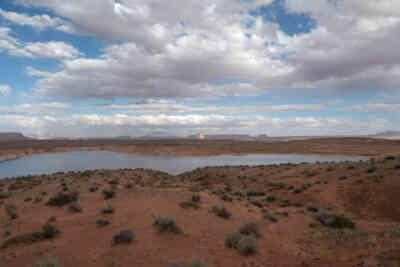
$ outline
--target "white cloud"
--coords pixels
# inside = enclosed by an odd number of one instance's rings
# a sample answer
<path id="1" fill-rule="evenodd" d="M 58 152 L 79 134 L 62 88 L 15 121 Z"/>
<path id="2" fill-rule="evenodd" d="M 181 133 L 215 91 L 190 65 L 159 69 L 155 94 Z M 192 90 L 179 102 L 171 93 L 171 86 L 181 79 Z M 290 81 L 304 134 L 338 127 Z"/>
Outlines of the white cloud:
<path id="1" fill-rule="evenodd" d="M 67 22 L 62 19 L 56 17 L 52 17 L 46 14 L 40 15 L 35 15 L 31 16 L 27 14 L 14 12 L 6 11 L 0 8 L 0 16 L 9 21 L 15 24 L 25 26 L 30 26 L 38 30 L 44 30 L 50 28 L 69 33 L 76 33 L 76 30 L 74 29 L 73 25 Z"/>
<path id="2" fill-rule="evenodd" d="M 7 51 L 11 55 L 20 57 L 39 58 L 67 59 L 77 58 L 83 54 L 72 46 L 63 42 L 57 42 L 53 41 L 47 42 L 31 42 L 25 43 L 11 36 L 11 29 L 4 27 L 0 27 L 0 52 Z"/>
<path id="3" fill-rule="evenodd" d="M 11 89 L 8 85 L 4 85 L 0 84 L 0 95 L 6 96 L 10 94 L 11 93 Z"/>
<path id="4" fill-rule="evenodd" d="M 376 103 L 373 103 L 369 104 L 365 104 L 357 105 L 346 108 L 344 109 L 347 110 L 353 111 L 370 112 L 389 112 L 394 113 L 392 112 L 399 113 L 400 111 L 400 104 L 392 104 Z"/>
<path id="5" fill-rule="evenodd" d="M 42 103 L 34 103 L 32 104 L 28 103 L 11 106 L 0 106 L 0 114 L 3 115 L 45 115 L 43 114 L 53 115 L 60 114 L 61 116 L 65 109 L 68 109 L 72 107 L 72 104 L 68 103 L 54 102 L 44 102 Z"/>
<path id="6" fill-rule="evenodd" d="M 222 106 L 202 105 L 191 105 L 169 100 L 158 100 L 150 99 L 146 101 L 125 105 L 117 105 L 113 104 L 109 105 L 98 105 L 87 107 L 90 109 L 124 110 L 124 112 L 131 114 L 158 114 L 162 113 L 167 114 L 218 114 L 239 113 L 237 114 L 268 112 L 266 113 L 279 112 L 302 111 L 319 111 L 328 108 L 324 105 L 318 104 L 308 104 L 274 105 L 260 104 L 244 105 L 230 106 L 226 105 Z"/>
<path id="7" fill-rule="evenodd" d="M 292 136 L 317 135 L 371 134 L 388 129 L 398 129 L 395 125 L 383 119 L 371 118 L 358 120 L 350 118 L 320 117 L 299 117 L 289 118 L 267 117 L 254 115 L 250 116 L 202 115 L 145 115 L 135 116 L 124 114 L 106 115 L 92 114 L 80 115 L 76 114 L 71 116 L 48 116 L 0 115 L 0 128 L 7 130 L 22 131 L 28 134 L 39 136 L 63 136 L 86 137 L 100 137 L 126 135 L 139 136 L 159 132 L 163 132 L 167 134 L 182 136 L 200 132 L 204 132 L 208 134 L 250 134 L 254 135 L 261 134 Z"/>
<path id="8" fill-rule="evenodd" d="M 51 41 L 53 42 L 39 43 L 41 42 L 33 43 L 26 43 L 23 49 L 31 53 L 34 57 L 45 58 L 53 58 L 57 59 L 58 58 L 62 59 L 75 58 L 82 55 L 84 55 L 72 46 L 63 42 L 57 42 Z"/>

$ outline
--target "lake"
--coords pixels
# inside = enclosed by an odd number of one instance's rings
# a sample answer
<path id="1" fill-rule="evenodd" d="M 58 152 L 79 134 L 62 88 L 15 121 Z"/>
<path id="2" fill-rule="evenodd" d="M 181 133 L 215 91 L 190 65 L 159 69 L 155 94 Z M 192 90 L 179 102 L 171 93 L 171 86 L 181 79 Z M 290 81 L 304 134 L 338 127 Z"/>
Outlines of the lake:
<path id="1" fill-rule="evenodd" d="M 186 156 L 182 157 L 166 156 L 147 156 L 132 154 L 125 154 L 108 151 L 74 151 L 72 152 L 49 154 L 39 154 L 0 163 L 0 178 L 48 174 L 58 172 L 79 171 L 101 169 L 106 169 L 143 168 L 163 171 L 173 175 L 179 174 L 183 172 L 206 166 L 263 165 L 287 163 L 299 163 L 303 162 L 314 163 L 318 161 L 323 162 L 357 161 L 363 158 L 347 157 L 337 157 L 306 155 L 272 154 L 256 154 L 240 156 L 225 155 L 202 157 L 194 157 Z"/>

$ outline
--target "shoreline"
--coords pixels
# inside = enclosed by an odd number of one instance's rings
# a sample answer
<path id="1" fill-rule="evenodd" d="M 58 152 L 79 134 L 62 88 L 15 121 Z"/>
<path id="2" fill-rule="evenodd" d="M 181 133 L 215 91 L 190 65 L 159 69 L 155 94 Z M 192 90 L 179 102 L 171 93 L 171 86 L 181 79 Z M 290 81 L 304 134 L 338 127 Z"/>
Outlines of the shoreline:
<path id="1" fill-rule="evenodd" d="M 185 152 L 175 153 L 171 152 L 163 153 L 162 152 L 150 153 L 143 152 L 130 150 L 128 151 L 123 149 L 115 148 L 91 147 L 66 147 L 61 148 L 57 148 L 53 150 L 40 151 L 30 151 L 10 152 L 2 155 L 0 150 L 0 163 L 16 160 L 22 158 L 36 155 L 49 154 L 56 154 L 72 152 L 79 151 L 107 151 L 116 153 L 127 154 L 132 154 L 140 156 L 166 157 L 209 157 L 229 155 L 234 156 L 261 155 L 289 155 L 306 156 L 327 157 L 338 158 L 343 157 L 366 158 L 373 158 L 377 156 L 371 156 L 358 154 L 354 154 L 320 153 L 309 153 L 289 152 L 285 153 L 281 152 L 243 152 L 239 153 L 235 152 L 230 152 L 200 153 L 195 153 Z"/>

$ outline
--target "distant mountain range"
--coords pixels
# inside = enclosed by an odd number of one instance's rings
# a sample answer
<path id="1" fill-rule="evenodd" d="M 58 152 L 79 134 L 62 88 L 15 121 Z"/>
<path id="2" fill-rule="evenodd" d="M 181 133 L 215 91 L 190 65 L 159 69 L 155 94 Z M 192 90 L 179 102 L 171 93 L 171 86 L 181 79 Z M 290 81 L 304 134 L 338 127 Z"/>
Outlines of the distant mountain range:
<path id="1" fill-rule="evenodd" d="M 304 137 L 296 136 L 289 136 L 271 137 L 265 134 L 261 135 L 254 136 L 243 134 L 215 134 L 217 135 L 198 134 L 186 136 L 184 137 L 180 136 L 153 134 L 142 136 L 137 137 L 131 136 L 123 136 L 103 138 L 78 138 L 60 137 L 46 138 L 42 137 L 40 138 L 35 136 L 35 138 L 25 136 L 21 133 L 13 132 L 0 132 L 0 142 L 24 141 L 31 140 L 82 140 L 103 139 L 126 140 L 163 140 L 186 139 L 194 139 L 217 140 L 244 140 L 248 141 L 253 140 L 260 140 L 258 141 L 267 140 L 271 141 L 276 140 L 290 140 L 298 138 L 314 138 L 335 137 L 333 136 L 302 136 Z M 363 136 L 366 137 L 400 137 L 400 131 L 386 131 L 371 135 L 356 135 L 359 137 Z M 350 135 L 345 136 L 335 136 L 338 137 L 353 137 Z"/>
<path id="2" fill-rule="evenodd" d="M 384 132 L 378 133 L 373 136 L 376 136 L 389 137 L 400 136 L 400 131 L 386 131 Z"/>
<path id="3" fill-rule="evenodd" d="M 0 131 L 0 142 L 20 141 L 33 140 L 33 138 L 31 138 L 27 137 L 20 133 L 11 133 L 13 132 L 5 133 L 1 133 Z"/>

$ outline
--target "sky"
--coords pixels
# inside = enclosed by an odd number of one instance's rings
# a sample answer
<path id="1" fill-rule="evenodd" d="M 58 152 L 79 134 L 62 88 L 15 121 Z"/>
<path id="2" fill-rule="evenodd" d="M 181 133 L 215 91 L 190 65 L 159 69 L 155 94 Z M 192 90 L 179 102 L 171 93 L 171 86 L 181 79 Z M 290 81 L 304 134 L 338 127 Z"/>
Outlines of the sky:
<path id="1" fill-rule="evenodd" d="M 32 137 L 95 137 L 165 135 L 183 136 L 200 133 L 211 134 L 240 134 L 281 136 L 328 135 L 361 135 L 400 129 L 400 0 L 128 0 L 1 0 L 0 5 L 0 132 L 20 132 Z"/>

